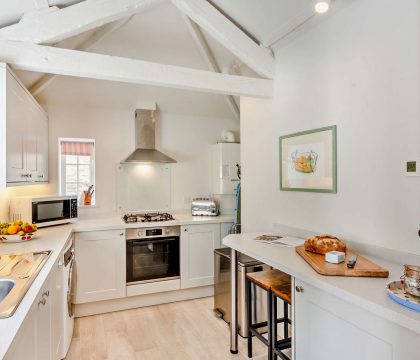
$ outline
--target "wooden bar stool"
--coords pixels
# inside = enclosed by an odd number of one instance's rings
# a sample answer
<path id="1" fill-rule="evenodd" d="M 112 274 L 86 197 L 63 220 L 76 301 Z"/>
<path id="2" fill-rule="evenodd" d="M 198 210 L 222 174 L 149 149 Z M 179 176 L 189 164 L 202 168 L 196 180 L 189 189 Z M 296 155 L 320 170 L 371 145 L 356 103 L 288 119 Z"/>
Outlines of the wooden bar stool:
<path id="1" fill-rule="evenodd" d="M 271 288 L 271 301 L 272 299 L 271 308 L 272 319 L 271 321 L 272 327 L 271 331 L 272 339 L 271 344 L 272 342 L 273 359 L 277 359 L 277 355 L 283 360 L 290 360 L 290 357 L 283 353 L 283 350 L 291 348 L 292 340 L 290 335 L 289 337 L 289 325 L 291 325 L 291 321 L 289 317 L 289 305 L 291 305 L 291 277 L 285 273 L 281 273 L 276 279 L 276 281 Z M 277 299 L 281 299 L 283 302 L 283 317 L 279 318 L 277 316 Z M 283 323 L 283 339 L 279 340 L 277 338 L 278 333 L 277 330 L 277 324 Z"/>
<path id="2" fill-rule="evenodd" d="M 268 271 L 264 271 L 246 274 L 246 293 L 248 325 L 248 357 L 252 358 L 252 337 L 255 336 L 268 347 L 268 359 L 271 360 L 277 358 L 278 352 L 275 352 L 275 347 L 277 343 L 280 348 L 284 349 L 285 344 L 277 341 L 277 324 L 285 321 L 286 317 L 286 323 L 289 323 L 288 314 L 283 318 L 277 319 L 277 301 L 273 299 L 272 287 L 273 288 L 281 289 L 282 293 L 286 292 L 287 287 L 289 287 L 289 299 L 291 291 L 290 289 L 291 283 L 290 276 L 289 276 L 278 270 L 270 270 Z M 267 292 L 267 321 L 253 324 L 252 321 L 252 300 L 251 285 L 254 284 Z M 257 330 L 267 326 L 267 339 Z M 285 354 L 281 354 L 280 357 Z"/>

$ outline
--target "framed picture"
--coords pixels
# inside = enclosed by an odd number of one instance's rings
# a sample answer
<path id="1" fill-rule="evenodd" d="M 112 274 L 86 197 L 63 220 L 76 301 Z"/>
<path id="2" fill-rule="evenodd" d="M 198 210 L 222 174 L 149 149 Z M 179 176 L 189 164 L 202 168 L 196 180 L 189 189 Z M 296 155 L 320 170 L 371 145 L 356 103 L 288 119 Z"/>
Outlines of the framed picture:
<path id="1" fill-rule="evenodd" d="M 299 191 L 329 193 L 337 193 L 337 159 L 336 126 L 331 126 L 287 135 L 279 137 L 280 147 L 280 189 L 284 191 Z"/>

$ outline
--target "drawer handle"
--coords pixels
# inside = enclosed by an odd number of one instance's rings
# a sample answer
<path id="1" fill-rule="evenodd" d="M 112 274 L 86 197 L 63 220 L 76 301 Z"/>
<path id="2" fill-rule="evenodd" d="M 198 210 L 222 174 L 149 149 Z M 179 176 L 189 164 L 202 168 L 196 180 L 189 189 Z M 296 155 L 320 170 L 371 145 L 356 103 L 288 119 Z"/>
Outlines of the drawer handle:
<path id="1" fill-rule="evenodd" d="M 44 296 L 49 297 L 50 293 L 48 289 L 47 291 L 46 291 L 42 294 L 43 298 Z"/>
<path id="2" fill-rule="evenodd" d="M 47 299 L 43 298 L 38 302 L 38 306 L 42 304 L 44 307 L 46 303 L 46 300 Z"/>
<path id="3" fill-rule="evenodd" d="M 304 292 L 304 288 L 302 286 L 298 285 L 295 287 L 296 291 L 296 292 L 303 293 Z"/>

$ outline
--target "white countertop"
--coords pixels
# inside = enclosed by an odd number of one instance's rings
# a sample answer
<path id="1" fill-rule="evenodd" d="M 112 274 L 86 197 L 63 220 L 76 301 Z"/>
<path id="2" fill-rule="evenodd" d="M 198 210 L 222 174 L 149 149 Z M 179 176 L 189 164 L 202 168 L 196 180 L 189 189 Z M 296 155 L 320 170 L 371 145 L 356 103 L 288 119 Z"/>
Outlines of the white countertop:
<path id="1" fill-rule="evenodd" d="M 127 224 L 122 220 L 120 216 L 114 215 L 77 221 L 77 222 L 72 225 L 75 232 L 121 229 L 132 228 L 145 227 L 168 226 L 184 225 L 220 223 L 229 223 L 233 222 L 233 215 L 205 216 L 191 216 L 191 214 L 181 213 L 173 213 L 175 220 L 160 222 L 148 222 L 142 223 L 142 222 Z"/>
<path id="2" fill-rule="evenodd" d="M 195 217 L 185 214 L 174 214 L 175 220 L 166 222 L 125 224 L 121 218 L 117 216 L 109 216 L 86 220 L 79 220 L 77 223 L 46 228 L 42 228 L 37 231 L 37 237 L 33 240 L 22 243 L 0 243 L 0 255 L 19 252 L 20 253 L 50 250 L 53 251 L 44 266 L 37 276 L 12 317 L 0 319 L 0 360 L 4 357 L 25 318 L 38 295 L 60 254 L 64 248 L 71 233 L 76 232 L 94 231 L 143 227 L 167 226 L 216 223 L 226 223 L 233 222 L 233 217 L 228 215 L 222 215 L 214 217 Z"/>
<path id="3" fill-rule="evenodd" d="M 240 252 L 259 260 L 272 267 L 278 269 L 348 302 L 361 307 L 379 316 L 420 334 L 420 313 L 401 306 L 389 298 L 385 289 L 388 282 L 399 279 L 402 273 L 403 265 L 369 256 L 371 260 L 388 269 L 390 273 L 389 278 L 344 277 L 338 276 L 324 276 L 317 273 L 298 255 L 293 247 L 288 247 L 263 243 L 254 240 L 254 238 L 263 233 L 246 233 L 242 234 L 229 235 L 223 239 L 223 244 Z"/>

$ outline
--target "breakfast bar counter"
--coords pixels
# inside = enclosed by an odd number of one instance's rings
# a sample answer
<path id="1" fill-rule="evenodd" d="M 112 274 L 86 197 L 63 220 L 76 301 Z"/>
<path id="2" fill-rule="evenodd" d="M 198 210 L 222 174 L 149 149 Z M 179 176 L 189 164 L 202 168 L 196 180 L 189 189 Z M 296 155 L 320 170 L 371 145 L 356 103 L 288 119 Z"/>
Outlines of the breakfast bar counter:
<path id="1" fill-rule="evenodd" d="M 369 259 L 389 270 L 389 278 L 348 277 L 319 275 L 297 254 L 294 247 L 274 244 L 268 244 L 254 239 L 263 233 L 245 233 L 230 235 L 224 238 L 223 244 L 232 249 L 232 259 L 236 258 L 236 252 L 243 253 L 292 276 L 294 281 L 292 286 L 303 290 L 298 293 L 294 290 L 293 303 L 295 359 L 302 360 L 308 358 L 302 355 L 306 352 L 301 350 L 298 358 L 295 351 L 299 351 L 299 334 L 309 335 L 309 330 L 299 328 L 303 314 L 306 319 L 307 327 L 315 326 L 318 332 L 323 333 L 322 326 L 329 327 L 328 332 L 336 331 L 331 326 L 338 325 L 338 320 L 348 313 L 355 317 L 362 316 L 360 321 L 347 320 L 338 326 L 340 330 L 349 327 L 348 343 L 357 338 L 357 332 L 366 330 L 369 334 L 375 333 L 375 338 L 379 337 L 377 349 L 384 359 L 411 359 L 411 355 L 418 356 L 418 345 L 420 341 L 420 313 L 402 306 L 396 303 L 388 297 L 386 290 L 387 283 L 399 279 L 403 270 L 403 263 L 394 262 L 389 259 L 374 257 L 367 253 Z M 366 323 L 370 316 L 381 319 L 383 328 L 390 334 L 396 331 L 399 335 L 405 334 L 405 339 L 411 339 L 408 346 L 409 350 L 400 348 L 407 348 L 407 342 L 388 338 L 386 333 L 383 338 L 379 333 L 383 330 L 368 329 L 370 325 Z M 235 353 L 237 349 L 237 326 L 231 325 L 231 352 Z M 341 307 L 347 311 L 337 314 L 331 314 L 330 312 Z M 232 261 L 231 275 L 237 273 L 236 262 Z M 419 256 L 407 254 L 407 259 L 418 261 Z M 231 276 L 232 286 L 232 291 L 235 291 L 236 281 L 235 276 Z M 329 305 L 324 311 L 316 313 L 314 309 Z M 232 300 L 232 314 L 236 313 L 236 303 Z M 311 317 L 313 313 L 314 322 L 316 317 L 317 324 L 311 324 Z M 305 304 L 305 295 L 307 301 L 310 297 L 311 304 Z M 233 314 L 231 323 L 235 324 L 235 318 Z M 312 359 L 319 358 L 312 353 Z M 310 345 L 307 340 L 306 347 Z M 392 329 L 387 329 L 388 324 Z M 367 338 L 364 333 L 362 338 Z M 320 358 L 326 358 L 319 354 Z"/>

